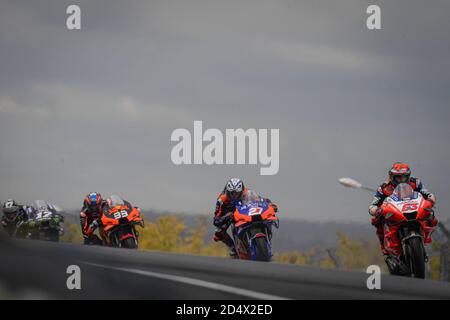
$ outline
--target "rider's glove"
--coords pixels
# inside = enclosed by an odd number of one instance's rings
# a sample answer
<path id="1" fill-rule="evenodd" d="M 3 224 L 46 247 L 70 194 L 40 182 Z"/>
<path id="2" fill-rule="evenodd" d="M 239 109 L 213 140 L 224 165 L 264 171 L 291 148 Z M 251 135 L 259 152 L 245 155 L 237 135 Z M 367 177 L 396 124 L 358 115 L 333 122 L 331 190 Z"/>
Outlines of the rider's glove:
<path id="1" fill-rule="evenodd" d="M 219 217 L 215 218 L 214 221 L 214 226 L 218 227 L 219 228 L 223 227 L 230 219 L 230 217 L 229 215 L 225 215 L 227 216 Z"/>
<path id="2" fill-rule="evenodd" d="M 214 226 L 219 228 L 223 225 L 223 221 L 221 217 L 217 217 L 219 218 L 215 218 L 213 222 Z"/>
<path id="3" fill-rule="evenodd" d="M 383 210 L 381 207 L 379 208 L 375 211 L 375 216 L 378 218 L 383 215 Z"/>
<path id="4" fill-rule="evenodd" d="M 434 194 L 430 194 L 427 199 L 427 200 L 431 202 L 433 206 L 434 206 L 436 202 L 436 198 Z"/>
<path id="5" fill-rule="evenodd" d="M 372 219 L 372 223 L 373 225 L 377 225 L 383 216 L 383 209 L 380 207 L 376 208 L 371 209 L 370 214 L 371 214 L 373 218 Z"/>
<path id="6" fill-rule="evenodd" d="M 272 207 L 273 207 L 275 213 L 279 212 L 278 211 L 278 206 L 276 204 L 272 203 Z"/>
<path id="7" fill-rule="evenodd" d="M 369 211 L 370 215 L 376 219 L 380 217 L 382 215 L 383 211 L 383 209 L 382 208 L 375 205 L 371 205 L 369 208 Z"/>

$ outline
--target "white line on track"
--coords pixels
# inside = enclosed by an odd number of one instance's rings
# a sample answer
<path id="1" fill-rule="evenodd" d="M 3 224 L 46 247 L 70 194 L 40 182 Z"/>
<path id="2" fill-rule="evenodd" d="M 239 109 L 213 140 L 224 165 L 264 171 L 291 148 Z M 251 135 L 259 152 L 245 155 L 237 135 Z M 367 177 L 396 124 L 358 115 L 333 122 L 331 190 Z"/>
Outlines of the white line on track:
<path id="1" fill-rule="evenodd" d="M 252 299 L 265 300 L 289 300 L 288 298 L 267 294 L 249 290 L 230 286 L 212 282 L 191 278 L 154 272 L 128 268 L 113 267 L 104 265 L 87 262 L 79 261 L 85 264 L 97 267 L 131 273 L 151 277 L 172 281 L 219 291 L 236 295 L 247 297 Z"/>

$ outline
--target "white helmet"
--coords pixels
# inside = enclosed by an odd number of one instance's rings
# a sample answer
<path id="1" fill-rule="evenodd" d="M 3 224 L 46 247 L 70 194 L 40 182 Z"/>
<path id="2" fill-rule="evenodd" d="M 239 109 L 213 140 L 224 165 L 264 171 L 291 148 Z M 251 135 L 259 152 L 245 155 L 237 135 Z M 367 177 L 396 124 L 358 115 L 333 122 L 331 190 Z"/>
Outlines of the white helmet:
<path id="1" fill-rule="evenodd" d="M 228 180 L 226 184 L 225 189 L 226 194 L 230 200 L 235 201 L 241 199 L 243 192 L 246 189 L 242 180 L 238 178 L 232 178 Z"/>

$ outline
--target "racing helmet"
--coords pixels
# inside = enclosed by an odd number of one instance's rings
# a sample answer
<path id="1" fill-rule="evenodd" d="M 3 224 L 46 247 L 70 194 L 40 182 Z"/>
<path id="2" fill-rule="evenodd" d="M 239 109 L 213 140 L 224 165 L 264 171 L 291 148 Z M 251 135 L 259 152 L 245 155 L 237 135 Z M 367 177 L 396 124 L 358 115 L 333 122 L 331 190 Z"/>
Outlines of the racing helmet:
<path id="1" fill-rule="evenodd" d="M 244 192 L 245 188 L 244 184 L 242 180 L 238 178 L 232 178 L 227 181 L 225 188 L 225 192 L 228 198 L 232 201 L 237 201 L 241 199 Z"/>
<path id="2" fill-rule="evenodd" d="M 409 183 L 411 174 L 411 171 L 409 165 L 405 163 L 401 162 L 398 162 L 393 164 L 393 165 L 389 171 L 389 181 L 395 186 L 402 183 Z"/>
<path id="3" fill-rule="evenodd" d="M 85 200 L 88 206 L 91 207 L 97 206 L 101 205 L 102 201 L 102 197 L 100 193 L 96 192 L 92 192 L 87 195 Z"/>
<path id="4" fill-rule="evenodd" d="M 12 199 L 9 199 L 4 202 L 2 209 L 5 218 L 9 221 L 14 221 L 17 216 L 19 212 L 19 206 L 16 201 Z"/>

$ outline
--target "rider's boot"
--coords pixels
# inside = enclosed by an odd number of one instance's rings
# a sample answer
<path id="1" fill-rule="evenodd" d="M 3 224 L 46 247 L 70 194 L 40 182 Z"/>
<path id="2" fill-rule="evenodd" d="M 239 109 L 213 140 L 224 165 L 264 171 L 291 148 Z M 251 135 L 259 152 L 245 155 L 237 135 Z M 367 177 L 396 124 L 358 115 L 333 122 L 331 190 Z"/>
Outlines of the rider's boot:
<path id="1" fill-rule="evenodd" d="M 229 247 L 230 253 L 230 257 L 235 258 L 237 257 L 237 254 L 234 242 L 232 238 L 227 234 L 226 234 L 223 239 L 222 241 Z"/>
<path id="2" fill-rule="evenodd" d="M 387 265 L 388 269 L 391 275 L 392 274 L 397 274 L 398 272 L 399 266 L 396 260 L 390 256 L 390 255 L 386 253 L 387 254 L 383 254 L 384 259 Z"/>
<path id="3" fill-rule="evenodd" d="M 231 258 L 237 258 L 237 256 L 238 256 L 235 248 L 233 247 L 234 248 L 230 248 L 230 250 L 229 254 Z"/>
<path id="4" fill-rule="evenodd" d="M 91 242 L 88 236 L 87 235 L 83 235 L 83 241 L 84 245 L 90 245 L 91 243 Z"/>

